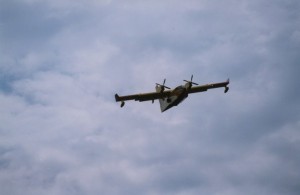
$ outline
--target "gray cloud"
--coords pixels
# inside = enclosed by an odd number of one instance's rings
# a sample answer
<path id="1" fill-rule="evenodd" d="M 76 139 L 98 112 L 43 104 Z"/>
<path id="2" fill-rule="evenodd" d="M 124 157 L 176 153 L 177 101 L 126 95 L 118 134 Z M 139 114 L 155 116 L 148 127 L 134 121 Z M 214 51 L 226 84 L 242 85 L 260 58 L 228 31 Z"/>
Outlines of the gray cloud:
<path id="1" fill-rule="evenodd" d="M 166 1 L 162 3 L 158 1 L 145 2 L 129 1 L 61 1 L 15 0 L 1 1 L 0 38 L 0 109 L 0 187 L 4 194 L 204 194 L 299 194 L 299 104 L 299 35 L 299 3 L 295 1 L 238 1 L 230 0 L 222 2 L 206 1 Z M 167 78 L 167 84 L 173 88 L 183 79 L 188 79 L 192 73 L 198 83 L 216 82 L 231 78 L 230 91 L 225 95 L 218 89 L 191 96 L 180 106 L 161 114 L 157 104 L 130 102 L 121 110 L 112 96 L 117 92 L 123 94 L 146 92 L 154 89 L 154 83 Z"/>

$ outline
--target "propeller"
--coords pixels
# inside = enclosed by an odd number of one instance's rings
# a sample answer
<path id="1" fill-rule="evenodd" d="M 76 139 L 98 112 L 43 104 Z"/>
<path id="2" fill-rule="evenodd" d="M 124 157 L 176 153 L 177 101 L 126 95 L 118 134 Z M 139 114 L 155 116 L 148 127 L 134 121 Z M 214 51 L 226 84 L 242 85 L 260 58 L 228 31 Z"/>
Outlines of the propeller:
<path id="1" fill-rule="evenodd" d="M 164 88 L 171 89 L 169 87 L 165 86 L 166 79 L 164 79 L 163 84 L 156 83 L 156 85 L 162 87 L 164 90 Z"/>
<path id="2" fill-rule="evenodd" d="M 199 84 L 192 81 L 193 80 L 193 76 L 192 74 L 191 79 L 190 81 L 184 80 L 185 82 L 190 83 L 194 85 L 199 85 Z"/>

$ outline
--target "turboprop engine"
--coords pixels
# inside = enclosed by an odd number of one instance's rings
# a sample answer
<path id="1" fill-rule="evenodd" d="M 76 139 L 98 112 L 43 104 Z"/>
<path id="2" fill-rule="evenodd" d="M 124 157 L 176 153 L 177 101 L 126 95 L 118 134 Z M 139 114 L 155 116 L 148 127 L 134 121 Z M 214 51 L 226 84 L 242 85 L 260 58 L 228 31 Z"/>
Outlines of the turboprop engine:
<path id="1" fill-rule="evenodd" d="M 166 79 L 164 79 L 163 84 L 156 83 L 156 91 L 162 93 L 164 92 L 165 88 L 167 89 L 171 89 L 169 87 L 165 86 Z"/>
<path id="2" fill-rule="evenodd" d="M 193 84 L 194 85 L 199 85 L 199 84 L 192 81 L 193 80 L 193 76 L 192 74 L 191 79 L 190 81 L 184 80 L 186 82 L 185 87 L 187 90 L 190 90 Z"/>

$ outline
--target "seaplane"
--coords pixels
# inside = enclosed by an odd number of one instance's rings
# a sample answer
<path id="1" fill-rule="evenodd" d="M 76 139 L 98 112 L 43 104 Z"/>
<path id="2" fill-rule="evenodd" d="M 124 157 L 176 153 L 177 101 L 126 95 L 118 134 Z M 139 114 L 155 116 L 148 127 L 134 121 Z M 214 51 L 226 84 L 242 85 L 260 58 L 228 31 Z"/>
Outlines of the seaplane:
<path id="1" fill-rule="evenodd" d="M 156 84 L 155 88 L 156 92 L 145 93 L 129 95 L 124 96 L 120 96 L 117 94 L 115 94 L 115 98 L 116 102 L 121 102 L 121 107 L 125 106 L 125 101 L 132 100 L 138 101 L 141 102 L 148 101 L 152 101 L 153 104 L 155 102 L 154 101 L 158 99 L 159 100 L 161 112 L 163 112 L 175 106 L 177 106 L 185 100 L 188 96 L 190 94 L 207 91 L 209 89 L 220 88 L 224 87 L 224 93 L 227 93 L 229 89 L 228 84 L 229 86 L 230 81 L 228 78 L 226 82 L 212 83 L 203 85 L 199 85 L 198 83 L 193 82 L 193 75 L 192 75 L 190 80 L 182 80 L 186 83 L 175 88 L 173 90 L 165 85 L 166 79 L 164 79 L 163 84 L 156 83 Z"/>

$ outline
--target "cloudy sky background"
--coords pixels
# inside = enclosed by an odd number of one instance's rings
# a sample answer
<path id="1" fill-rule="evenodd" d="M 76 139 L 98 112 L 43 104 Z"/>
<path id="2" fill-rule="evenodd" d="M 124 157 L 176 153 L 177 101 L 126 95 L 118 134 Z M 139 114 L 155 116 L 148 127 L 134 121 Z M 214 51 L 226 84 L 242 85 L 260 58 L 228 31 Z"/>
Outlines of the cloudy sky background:
<path id="1" fill-rule="evenodd" d="M 284 194 L 295 195 L 300 193 L 300 78 L 300 2 L 296 0 L 226 0 L 150 1 L 122 0 L 0 0 L 0 184 L 1 194 L 19 195 L 76 194 L 206 194 L 221 195 Z M 206 93 L 194 94 L 176 108 L 160 113 L 158 102 L 127 102 L 122 110 L 113 98 L 115 93 L 122 95 L 153 91 L 155 83 L 167 78 L 167 86 L 174 87 L 181 84 L 183 79 L 188 79 L 194 73 L 194 81 L 203 84 L 231 79 L 229 94 L 224 94 L 222 89 L 210 90 Z"/>

